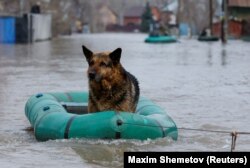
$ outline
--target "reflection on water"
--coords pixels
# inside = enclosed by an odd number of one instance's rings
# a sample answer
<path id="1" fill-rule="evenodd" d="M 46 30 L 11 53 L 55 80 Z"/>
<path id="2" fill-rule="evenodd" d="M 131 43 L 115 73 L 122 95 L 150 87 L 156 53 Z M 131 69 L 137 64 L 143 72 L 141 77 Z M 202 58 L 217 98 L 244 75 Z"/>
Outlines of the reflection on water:
<path id="1" fill-rule="evenodd" d="M 142 95 L 151 99 L 164 108 L 174 120 L 178 127 L 182 127 L 230 131 L 233 130 L 250 131 L 249 119 L 250 95 L 250 59 L 249 55 L 250 51 L 249 44 L 241 41 L 229 41 L 225 47 L 220 42 L 208 43 L 203 43 L 196 40 L 187 40 L 181 39 L 180 43 L 152 45 L 143 42 L 147 35 L 139 34 L 103 34 L 89 35 L 59 38 L 52 41 L 41 42 L 28 45 L 0 45 L 0 162 L 2 167 L 38 167 L 42 166 L 47 167 L 122 167 L 123 151 L 229 151 L 231 142 L 230 135 L 180 130 L 177 143 L 166 138 L 155 140 L 140 141 L 126 140 L 115 141 L 91 140 L 60 140 L 44 142 L 37 142 L 32 133 L 23 130 L 30 126 L 24 114 L 24 104 L 31 95 L 42 92 L 62 92 L 76 90 L 88 90 L 86 71 L 87 65 L 81 49 L 82 43 L 94 51 L 113 50 L 120 46 L 123 50 L 121 61 L 124 67 L 139 79 Z M 236 151 L 250 151 L 250 136 L 240 136 L 237 140 Z"/>
<path id="2" fill-rule="evenodd" d="M 208 49 L 208 61 L 207 62 L 209 66 L 212 66 L 213 65 L 212 54 L 211 44 L 209 42 Z"/>
<path id="3" fill-rule="evenodd" d="M 214 43 L 213 45 L 214 42 L 210 42 L 208 43 L 207 44 L 207 53 L 208 51 L 207 57 L 208 55 L 207 64 L 210 66 L 214 65 L 213 64 L 213 62 L 215 58 L 213 58 L 213 56 L 217 56 L 216 54 L 212 53 L 214 52 L 214 46 L 213 48 Z M 226 66 L 227 64 L 227 48 L 226 50 L 227 45 L 225 44 L 221 44 L 220 51 L 221 49 L 221 54 L 219 55 L 218 56 L 222 57 L 221 58 L 221 64 L 222 66 Z"/>
<path id="4" fill-rule="evenodd" d="M 222 45 L 221 56 L 221 65 L 224 66 L 227 64 L 227 56 L 226 45 Z"/>

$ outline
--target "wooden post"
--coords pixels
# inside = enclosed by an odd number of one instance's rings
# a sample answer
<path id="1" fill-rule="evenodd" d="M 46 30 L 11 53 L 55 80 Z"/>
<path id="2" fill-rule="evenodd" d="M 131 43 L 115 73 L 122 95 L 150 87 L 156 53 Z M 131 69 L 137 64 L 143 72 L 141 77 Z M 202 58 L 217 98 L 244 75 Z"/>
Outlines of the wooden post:
<path id="1" fill-rule="evenodd" d="M 224 19 L 225 17 L 224 26 L 225 39 L 225 43 L 227 43 L 228 29 L 228 0 L 225 0 L 224 7 L 225 11 L 224 9 L 225 14 Z"/>
<path id="2" fill-rule="evenodd" d="M 222 6 L 222 10 L 224 14 L 224 15 L 221 22 L 221 39 L 222 43 L 226 44 L 227 42 L 227 35 L 228 31 L 227 33 L 228 27 L 228 16 L 227 18 L 228 14 L 228 0 L 223 0 Z"/>
<path id="3" fill-rule="evenodd" d="M 209 0 L 209 25 L 210 31 L 212 36 L 213 34 L 213 30 L 212 32 L 213 28 L 212 30 L 213 26 L 213 0 Z"/>
<path id="4" fill-rule="evenodd" d="M 24 0 L 20 0 L 19 3 L 19 14 L 22 16 L 24 12 Z"/>
<path id="5" fill-rule="evenodd" d="M 179 30 L 180 26 L 179 28 L 180 23 L 181 11 L 182 4 L 181 0 L 178 0 L 178 4 L 177 13 L 177 19 L 178 31 L 179 29 L 178 33 L 178 37 L 180 37 L 180 28 Z"/>

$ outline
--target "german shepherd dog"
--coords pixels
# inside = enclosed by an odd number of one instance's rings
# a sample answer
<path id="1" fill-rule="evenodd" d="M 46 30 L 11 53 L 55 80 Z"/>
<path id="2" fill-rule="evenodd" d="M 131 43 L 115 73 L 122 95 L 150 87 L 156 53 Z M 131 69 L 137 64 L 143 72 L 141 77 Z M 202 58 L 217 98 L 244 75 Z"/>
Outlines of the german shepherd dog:
<path id="1" fill-rule="evenodd" d="M 90 113 L 110 110 L 114 111 L 118 111 L 135 112 L 139 97 L 140 91 L 138 82 L 136 78 L 131 74 L 124 69 L 120 62 L 122 50 L 121 48 L 118 48 L 112 52 L 106 52 L 94 53 L 84 46 L 82 46 L 83 52 L 89 65 L 87 72 L 88 77 L 89 81 L 89 95 L 88 112 Z"/>

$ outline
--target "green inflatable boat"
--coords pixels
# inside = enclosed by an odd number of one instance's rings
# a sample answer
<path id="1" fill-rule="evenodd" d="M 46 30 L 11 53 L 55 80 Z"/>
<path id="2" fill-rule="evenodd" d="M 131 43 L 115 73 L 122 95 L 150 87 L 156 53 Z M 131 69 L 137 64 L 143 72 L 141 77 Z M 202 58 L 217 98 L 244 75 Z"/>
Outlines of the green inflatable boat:
<path id="1" fill-rule="evenodd" d="M 215 36 L 199 36 L 198 39 L 198 41 L 207 42 L 219 41 L 219 38 Z"/>
<path id="2" fill-rule="evenodd" d="M 163 36 L 159 35 L 161 36 L 150 36 L 145 39 L 145 42 L 148 43 L 172 43 L 177 42 L 177 41 L 176 37 L 172 36 Z"/>
<path id="3" fill-rule="evenodd" d="M 88 92 L 69 92 L 67 93 L 49 93 L 33 95 L 27 102 L 25 108 L 25 113 L 31 125 L 34 129 L 34 133 L 37 140 L 42 141 L 58 139 L 79 138 L 115 139 L 140 139 L 138 140 L 154 139 L 164 137 L 169 137 L 177 141 L 178 133 L 176 125 L 172 119 L 168 116 L 164 110 L 146 98 L 140 98 L 137 108 L 136 113 L 122 112 L 108 111 L 92 113 L 87 113 Z"/>

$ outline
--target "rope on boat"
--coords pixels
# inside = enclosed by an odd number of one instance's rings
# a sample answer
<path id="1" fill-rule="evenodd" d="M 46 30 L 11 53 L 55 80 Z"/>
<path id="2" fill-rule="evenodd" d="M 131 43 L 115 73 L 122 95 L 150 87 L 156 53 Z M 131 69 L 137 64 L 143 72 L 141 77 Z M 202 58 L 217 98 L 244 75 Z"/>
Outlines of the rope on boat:
<path id="1" fill-rule="evenodd" d="M 232 138 L 231 143 L 231 152 L 233 152 L 234 151 L 236 146 L 236 142 L 238 135 L 250 135 L 250 132 L 233 131 L 229 131 L 217 130 L 212 130 L 200 129 L 190 128 L 180 127 L 176 129 L 182 130 L 195 131 L 202 132 L 219 133 L 223 134 L 227 134 L 231 135 Z M 132 123 L 127 123 L 123 122 L 122 124 L 135 125 L 141 126 L 152 127 L 158 127 L 160 126 L 149 125 L 136 124 Z M 163 128 L 170 128 L 172 127 L 161 126 Z"/>

